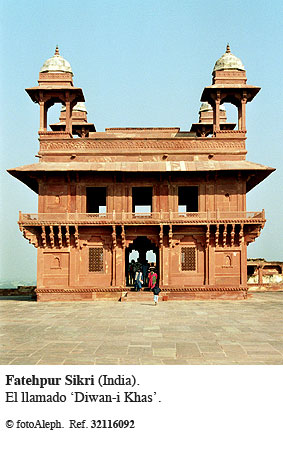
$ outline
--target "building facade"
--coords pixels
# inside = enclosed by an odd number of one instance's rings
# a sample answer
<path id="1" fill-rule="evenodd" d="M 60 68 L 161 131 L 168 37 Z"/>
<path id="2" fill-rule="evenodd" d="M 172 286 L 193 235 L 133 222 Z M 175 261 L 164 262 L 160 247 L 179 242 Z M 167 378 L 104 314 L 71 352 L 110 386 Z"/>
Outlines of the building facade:
<path id="1" fill-rule="evenodd" d="M 277 261 L 267 261 L 261 257 L 257 259 L 248 259 L 247 265 L 248 285 L 249 291 L 283 291 L 283 262 Z"/>
<path id="2" fill-rule="evenodd" d="M 246 212 L 246 194 L 271 173 L 274 169 L 246 160 L 246 104 L 252 100 L 261 88 L 247 84 L 246 72 L 240 59 L 233 55 L 227 45 L 226 53 L 214 65 L 212 85 L 205 88 L 202 94 L 199 122 L 192 125 L 191 131 L 182 131 L 178 128 L 109 128 L 97 133 L 93 124 L 88 123 L 82 89 L 74 87 L 71 65 L 60 55 L 57 47 L 54 55 L 45 62 L 40 72 L 37 86 L 26 90 L 32 100 L 40 105 L 40 118 L 38 163 L 11 169 L 10 173 L 38 193 L 38 213 L 19 213 L 19 226 L 24 236 L 38 250 L 37 289 L 37 301 L 71 300 L 119 299 L 121 293 L 131 289 L 127 272 L 132 251 L 137 251 L 141 263 L 148 258 L 148 252 L 155 254 L 160 286 L 169 299 L 245 298 L 247 293 L 247 245 L 258 237 L 265 222 L 264 210 L 259 212 Z M 48 130 L 47 111 L 55 103 L 61 103 L 63 107 L 59 121 Z M 231 103 L 238 109 L 238 124 L 227 123 L 224 103 Z"/>

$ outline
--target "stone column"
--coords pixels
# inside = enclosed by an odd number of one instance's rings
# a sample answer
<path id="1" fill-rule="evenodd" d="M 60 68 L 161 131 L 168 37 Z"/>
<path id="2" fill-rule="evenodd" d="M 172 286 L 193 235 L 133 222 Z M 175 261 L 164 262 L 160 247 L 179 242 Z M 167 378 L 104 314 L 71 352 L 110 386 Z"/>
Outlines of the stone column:
<path id="1" fill-rule="evenodd" d="M 39 103 L 40 107 L 40 126 L 39 131 L 44 131 L 45 129 L 45 105 L 44 101 L 40 101 Z"/>
<path id="2" fill-rule="evenodd" d="M 127 213 L 131 213 L 132 211 L 132 203 L 131 188 L 128 184 L 127 189 L 127 205 L 126 209 Z M 128 216 L 129 218 L 129 215 Z"/>
<path id="3" fill-rule="evenodd" d="M 107 189 L 107 202 L 106 200 L 107 206 L 107 213 L 112 213 L 115 208 L 114 203 L 114 186 L 112 183 Z"/>
<path id="4" fill-rule="evenodd" d="M 124 248 L 123 248 L 119 245 L 117 245 L 115 249 L 115 284 L 114 286 L 124 287 L 125 285 L 125 261 L 124 254 L 125 256 Z"/>
<path id="5" fill-rule="evenodd" d="M 209 245 L 207 250 L 208 250 L 208 273 L 208 285 L 215 285 L 215 247 Z"/>
<path id="6" fill-rule="evenodd" d="M 162 282 L 163 286 L 168 286 L 169 274 L 169 266 L 171 248 L 170 250 L 168 246 L 163 246 L 163 273 Z"/>
<path id="7" fill-rule="evenodd" d="M 215 102 L 213 110 L 213 131 L 214 135 L 219 131 L 220 131 L 220 91 L 217 91 L 216 96 Z"/>
<path id="8" fill-rule="evenodd" d="M 241 100 L 241 131 L 246 132 L 246 96 L 244 96 Z"/>
<path id="9" fill-rule="evenodd" d="M 244 241 L 244 239 L 242 239 L 241 249 L 240 262 L 240 275 L 241 273 L 240 280 L 240 284 L 245 287 L 247 286 L 247 247 Z"/>
<path id="10" fill-rule="evenodd" d="M 258 284 L 261 285 L 263 284 L 263 266 L 261 265 L 259 265 L 258 270 Z"/>
<path id="11" fill-rule="evenodd" d="M 243 106 L 241 101 L 241 105 L 238 106 L 238 130 L 241 131 L 242 131 L 242 108 Z"/>
<path id="12" fill-rule="evenodd" d="M 112 275 L 111 286 L 116 286 L 116 249 L 117 245 L 116 236 L 116 228 L 113 224 L 112 229 Z"/>
<path id="13" fill-rule="evenodd" d="M 159 240 L 159 285 L 163 285 L 163 271 L 164 273 L 163 264 L 163 224 L 160 225 Z"/>
<path id="14" fill-rule="evenodd" d="M 125 229 L 123 224 L 122 226 L 121 240 L 122 244 L 122 269 L 121 267 L 122 273 L 122 286 L 124 287 L 126 286 L 125 269 L 126 251 L 126 234 Z"/>
<path id="15" fill-rule="evenodd" d="M 66 103 L 65 101 L 66 109 L 66 128 L 65 130 L 66 132 L 71 134 L 72 132 L 71 115 L 71 106 L 69 98 L 69 95 L 66 94 Z"/>
<path id="16" fill-rule="evenodd" d="M 210 238 L 210 225 L 207 225 L 206 236 L 205 256 L 205 285 L 209 285 L 209 256 Z"/>
<path id="17" fill-rule="evenodd" d="M 217 99 L 215 102 L 215 130 L 217 133 L 220 129 L 220 99 Z"/>

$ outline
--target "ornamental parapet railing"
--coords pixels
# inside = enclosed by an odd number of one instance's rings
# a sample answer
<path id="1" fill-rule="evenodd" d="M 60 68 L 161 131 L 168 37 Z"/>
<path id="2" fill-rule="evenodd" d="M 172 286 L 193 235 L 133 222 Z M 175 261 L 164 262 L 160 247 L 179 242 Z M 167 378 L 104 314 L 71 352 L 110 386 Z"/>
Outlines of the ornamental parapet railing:
<path id="1" fill-rule="evenodd" d="M 71 213 L 67 212 L 63 213 L 25 213 L 19 212 L 19 224 L 27 226 L 48 225 L 120 225 L 141 224 L 139 225 L 158 224 L 206 224 L 229 223 L 241 223 L 262 224 L 265 220 L 265 212 L 263 210 L 259 212 L 236 211 L 238 212 L 218 211 L 196 212 L 189 212 L 183 213 L 171 211 L 163 211 L 147 213 L 119 212 L 114 211 L 105 213 Z"/>

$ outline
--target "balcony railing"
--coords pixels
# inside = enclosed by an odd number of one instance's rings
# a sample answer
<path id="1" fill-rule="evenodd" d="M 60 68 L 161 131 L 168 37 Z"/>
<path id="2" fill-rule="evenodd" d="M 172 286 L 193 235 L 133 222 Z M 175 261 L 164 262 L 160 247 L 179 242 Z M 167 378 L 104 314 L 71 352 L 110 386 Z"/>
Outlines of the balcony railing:
<path id="1" fill-rule="evenodd" d="M 25 225 L 42 225 L 46 224 L 55 225 L 70 225 L 74 224 L 81 225 L 89 225 L 104 224 L 104 225 L 137 224 L 200 224 L 225 222 L 236 223 L 242 222 L 247 223 L 262 223 L 265 219 L 265 213 L 263 209 L 261 212 L 253 212 L 239 211 L 235 212 L 221 211 L 195 212 L 188 212 L 184 213 L 169 211 L 163 211 L 148 213 L 116 212 L 114 211 L 106 213 L 25 213 L 19 212 L 19 223 Z"/>

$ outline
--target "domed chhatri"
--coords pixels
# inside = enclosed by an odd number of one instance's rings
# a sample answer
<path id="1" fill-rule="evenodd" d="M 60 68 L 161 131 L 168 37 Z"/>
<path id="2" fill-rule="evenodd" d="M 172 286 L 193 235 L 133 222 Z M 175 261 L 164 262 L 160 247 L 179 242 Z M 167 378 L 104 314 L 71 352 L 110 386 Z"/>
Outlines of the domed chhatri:
<path id="1" fill-rule="evenodd" d="M 201 96 L 201 101 L 209 103 L 213 109 L 213 136 L 218 136 L 224 133 L 227 138 L 229 133 L 221 127 L 221 105 L 228 103 L 235 105 L 238 110 L 238 130 L 231 129 L 229 132 L 233 137 L 237 133 L 239 137 L 245 137 L 246 131 L 246 106 L 247 102 L 251 102 L 261 88 L 247 84 L 246 72 L 241 60 L 231 53 L 229 43 L 226 48 L 226 53 L 216 61 L 212 75 L 212 85 L 205 87 Z"/>
<path id="2" fill-rule="evenodd" d="M 42 135 L 48 133 L 47 128 L 47 115 L 48 109 L 54 105 L 54 103 L 60 103 L 65 106 L 65 124 L 63 132 L 68 136 L 71 136 L 72 132 L 72 123 L 71 125 L 72 111 L 73 107 L 79 102 L 84 102 L 84 96 L 81 88 L 77 88 L 73 86 L 73 75 L 71 65 L 61 55 L 60 57 L 58 46 L 56 46 L 55 53 L 52 57 L 45 61 L 39 73 L 38 86 L 26 89 L 26 91 L 34 102 L 40 104 L 40 125 L 39 134 Z"/>
<path id="3" fill-rule="evenodd" d="M 226 51 L 216 62 L 213 69 L 213 74 L 215 71 L 222 70 L 236 70 L 245 71 L 244 65 L 243 64 L 241 60 L 233 54 L 231 53 L 229 44 L 227 44 Z"/>
<path id="4" fill-rule="evenodd" d="M 55 53 L 52 57 L 46 60 L 42 67 L 40 71 L 40 73 L 49 72 L 65 72 L 70 73 L 73 75 L 71 66 L 69 62 L 62 57 L 59 53 L 58 45 L 57 47 L 56 45 Z"/>
<path id="5" fill-rule="evenodd" d="M 213 130 L 213 124 L 214 120 L 213 109 L 211 105 L 207 102 L 203 102 L 200 107 L 199 112 L 199 122 L 192 124 L 190 132 L 196 133 L 196 137 L 206 137 L 212 134 Z M 231 123 L 227 123 L 227 119 L 226 112 L 224 105 L 220 105 L 219 110 L 219 114 L 220 130 L 233 130 L 236 124 Z"/>
<path id="6" fill-rule="evenodd" d="M 95 127 L 93 123 L 88 123 L 87 118 L 87 110 L 84 102 L 77 102 L 75 106 L 72 109 L 72 135 L 76 135 L 80 137 L 88 137 L 90 132 L 94 132 L 96 131 Z M 66 106 L 62 105 L 60 117 L 59 122 L 54 124 L 50 124 L 51 130 L 57 132 L 61 131 L 61 132 L 65 130 L 66 124 Z"/>
<path id="7" fill-rule="evenodd" d="M 86 110 L 85 102 L 77 102 L 77 104 L 73 107 L 72 111 L 74 112 L 79 111 L 79 112 L 83 112 L 87 113 L 87 108 Z M 64 105 L 62 105 L 61 112 L 67 111 L 66 110 L 66 106 Z"/>
<path id="8" fill-rule="evenodd" d="M 209 111 L 213 111 L 213 109 L 211 105 L 207 102 L 203 102 L 200 107 L 199 112 L 200 113 Z M 222 111 L 226 111 L 225 107 L 224 105 L 220 105 L 220 110 Z"/>

